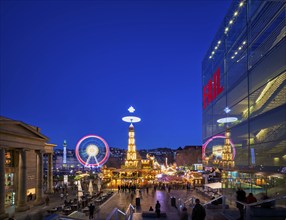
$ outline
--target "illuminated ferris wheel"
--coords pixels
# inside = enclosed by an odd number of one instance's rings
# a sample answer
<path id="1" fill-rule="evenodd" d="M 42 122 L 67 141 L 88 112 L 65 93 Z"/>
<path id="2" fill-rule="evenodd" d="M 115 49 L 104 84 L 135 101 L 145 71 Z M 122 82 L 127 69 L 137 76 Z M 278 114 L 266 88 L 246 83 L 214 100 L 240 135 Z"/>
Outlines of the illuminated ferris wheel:
<path id="1" fill-rule="evenodd" d="M 75 153 L 76 151 L 76 156 L 79 162 L 83 165 L 87 167 L 100 167 L 104 164 L 105 164 L 109 157 L 110 152 L 109 149 L 107 142 L 102 138 L 98 136 L 94 135 L 87 135 L 80 139 L 77 143 Z"/>

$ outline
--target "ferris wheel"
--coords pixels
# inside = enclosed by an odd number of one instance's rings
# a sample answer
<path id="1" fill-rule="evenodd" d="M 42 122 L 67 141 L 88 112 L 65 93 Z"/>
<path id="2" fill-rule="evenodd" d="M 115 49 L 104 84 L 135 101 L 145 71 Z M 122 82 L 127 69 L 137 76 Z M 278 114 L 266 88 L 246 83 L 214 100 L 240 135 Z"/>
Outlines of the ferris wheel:
<path id="1" fill-rule="evenodd" d="M 81 164 L 87 167 L 100 167 L 104 164 L 105 164 L 109 157 L 110 152 L 109 147 L 106 141 L 102 138 L 98 136 L 94 135 L 87 135 L 80 139 L 77 144 L 76 147 L 75 153 L 78 160 Z"/>

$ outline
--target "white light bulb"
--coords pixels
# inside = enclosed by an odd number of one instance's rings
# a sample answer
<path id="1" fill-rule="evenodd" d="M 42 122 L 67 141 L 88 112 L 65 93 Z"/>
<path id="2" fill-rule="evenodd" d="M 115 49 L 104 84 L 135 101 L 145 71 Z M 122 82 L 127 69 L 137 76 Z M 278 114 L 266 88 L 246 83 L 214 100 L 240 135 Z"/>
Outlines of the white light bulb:
<path id="1" fill-rule="evenodd" d="M 242 7 L 244 4 L 243 0 L 241 3 L 240 1 L 239 7 Z"/>
<path id="2" fill-rule="evenodd" d="M 238 11 L 235 11 L 234 14 L 234 16 L 237 16 L 238 15 Z"/>
<path id="3" fill-rule="evenodd" d="M 231 20 L 230 19 L 229 24 L 232 24 L 233 22 L 233 20 Z"/>

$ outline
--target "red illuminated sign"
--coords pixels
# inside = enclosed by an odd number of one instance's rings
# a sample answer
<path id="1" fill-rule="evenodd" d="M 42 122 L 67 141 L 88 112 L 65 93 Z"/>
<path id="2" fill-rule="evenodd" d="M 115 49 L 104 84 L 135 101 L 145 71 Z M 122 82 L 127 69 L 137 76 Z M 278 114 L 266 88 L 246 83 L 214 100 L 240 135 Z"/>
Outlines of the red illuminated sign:
<path id="1" fill-rule="evenodd" d="M 206 85 L 203 88 L 203 106 L 204 110 L 223 90 L 223 88 L 220 84 L 220 68 L 218 68 Z"/>

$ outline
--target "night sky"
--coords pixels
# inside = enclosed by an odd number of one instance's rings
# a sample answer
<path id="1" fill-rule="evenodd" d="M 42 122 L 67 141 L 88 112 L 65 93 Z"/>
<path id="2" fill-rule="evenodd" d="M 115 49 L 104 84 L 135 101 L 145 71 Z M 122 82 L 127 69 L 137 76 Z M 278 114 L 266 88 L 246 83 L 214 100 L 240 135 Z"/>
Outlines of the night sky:
<path id="1" fill-rule="evenodd" d="M 80 138 L 88 134 L 94 134 L 103 137 L 111 147 L 127 148 L 128 125 L 120 119 L 130 114 L 127 110 L 131 104 L 137 110 L 132 114 L 141 117 L 142 121 L 134 125 L 137 149 L 148 149 L 160 147 L 178 148 L 187 145 L 202 145 L 202 107 L 201 63 L 230 5 L 230 0 L 181 0 L 109 1 L 5 1 L 1 0 L 1 110 L 0 115 L 32 125 L 40 127 L 43 134 L 49 138 L 51 142 L 61 147 L 66 139 L 68 148 L 73 149 Z"/>

